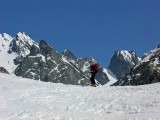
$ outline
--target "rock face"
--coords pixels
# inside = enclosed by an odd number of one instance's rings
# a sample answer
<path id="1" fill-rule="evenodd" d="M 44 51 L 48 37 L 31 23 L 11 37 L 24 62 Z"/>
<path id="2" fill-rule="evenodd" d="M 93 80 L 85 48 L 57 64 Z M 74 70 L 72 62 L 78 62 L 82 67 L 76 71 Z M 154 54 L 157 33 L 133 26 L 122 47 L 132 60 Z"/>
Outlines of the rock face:
<path id="1" fill-rule="evenodd" d="M 1 73 L 5 73 L 9 74 L 7 70 L 5 68 L 1 67 L 0 66 L 0 71 Z"/>
<path id="2" fill-rule="evenodd" d="M 29 35 L 28 35 L 24 32 L 21 33 L 20 31 L 19 34 L 18 32 L 15 38 L 14 37 L 11 43 L 10 44 L 10 48 L 8 52 L 10 53 L 14 52 L 18 54 L 19 55 L 23 56 L 23 57 L 30 53 L 30 49 L 33 44 L 35 44 L 35 43 Z"/>
<path id="3" fill-rule="evenodd" d="M 77 58 L 70 50 L 66 50 L 62 53 L 62 57 L 68 61 L 73 64 L 77 64 Z"/>
<path id="4" fill-rule="evenodd" d="M 39 46 L 32 45 L 34 46 L 31 47 L 31 51 L 29 55 L 27 55 L 17 68 L 14 73 L 18 76 L 20 76 L 35 79 L 49 82 L 48 81 L 56 83 L 60 83 L 78 85 L 85 85 L 89 84 L 89 82 L 87 76 L 84 75 L 83 72 L 74 65 L 69 62 L 59 55 L 48 43 L 43 40 L 41 42 L 40 40 Z"/>
<path id="5" fill-rule="evenodd" d="M 119 80 L 113 85 L 140 85 L 149 84 L 153 83 L 160 82 L 160 48 L 158 47 L 154 50 L 153 50 L 146 54 L 145 55 L 141 61 L 126 74 Z"/>
<path id="6" fill-rule="evenodd" d="M 121 50 L 116 50 L 112 58 L 111 57 L 111 61 L 109 65 L 109 69 L 114 73 L 112 74 L 115 74 L 117 78 L 119 78 L 125 74 L 125 73 L 129 72 L 129 71 L 133 66 L 137 64 L 139 60 L 135 52 L 131 51 Z"/>

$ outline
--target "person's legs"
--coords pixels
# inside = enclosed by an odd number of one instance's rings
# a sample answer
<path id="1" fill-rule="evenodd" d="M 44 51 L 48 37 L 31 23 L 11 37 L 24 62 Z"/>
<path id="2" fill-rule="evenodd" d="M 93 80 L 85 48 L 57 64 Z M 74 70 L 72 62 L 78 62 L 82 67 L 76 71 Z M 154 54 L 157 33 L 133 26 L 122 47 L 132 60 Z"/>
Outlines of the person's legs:
<path id="1" fill-rule="evenodd" d="M 95 77 L 96 73 L 92 73 L 90 80 L 91 80 L 91 84 L 93 85 L 97 84 L 95 82 Z"/>

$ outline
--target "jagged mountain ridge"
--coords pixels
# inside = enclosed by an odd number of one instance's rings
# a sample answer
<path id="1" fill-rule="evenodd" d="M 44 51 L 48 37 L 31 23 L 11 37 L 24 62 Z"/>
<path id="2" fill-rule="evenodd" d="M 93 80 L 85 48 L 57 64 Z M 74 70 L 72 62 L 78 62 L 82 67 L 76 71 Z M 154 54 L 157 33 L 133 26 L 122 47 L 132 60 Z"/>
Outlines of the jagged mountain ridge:
<path id="1" fill-rule="evenodd" d="M 41 40 L 39 44 L 39 47 L 35 46 L 31 48 L 31 54 L 27 55 L 17 68 L 14 73 L 18 76 L 20 76 L 35 79 L 49 82 L 48 81 L 56 83 L 73 84 L 77 85 L 79 84 L 86 85 L 84 84 L 89 84 L 88 78 L 85 76 L 84 76 L 82 72 L 74 66 L 69 63 L 69 62 L 64 60 L 50 45 L 43 40 Z M 32 51 L 37 51 L 36 53 L 34 52 Z M 34 53 L 34 57 L 33 54 L 33 52 Z"/>
<path id="2" fill-rule="evenodd" d="M 1 57 L 3 56 L 3 59 L 5 59 L 7 55 L 7 60 L 5 60 L 5 62 L 1 60 L 1 66 L 8 70 L 10 72 L 9 73 L 24 77 L 38 80 L 54 82 L 57 83 L 72 84 L 79 85 L 77 84 L 85 85 L 90 84 L 89 77 L 77 64 L 79 60 L 75 58 L 72 53 L 73 60 L 70 60 L 66 58 L 51 47 L 46 41 L 42 40 L 41 40 L 39 44 L 34 41 L 28 34 L 19 32 L 14 38 L 6 34 L 1 34 L 0 37 L 1 46 L 0 51 Z M 100 85 L 101 84 L 105 84 L 109 81 L 107 77 L 105 73 L 103 73 L 103 76 L 106 76 L 104 79 L 99 80 Z M 3 45 L 2 45 L 5 40 L 5 47 L 8 47 L 5 50 Z"/>

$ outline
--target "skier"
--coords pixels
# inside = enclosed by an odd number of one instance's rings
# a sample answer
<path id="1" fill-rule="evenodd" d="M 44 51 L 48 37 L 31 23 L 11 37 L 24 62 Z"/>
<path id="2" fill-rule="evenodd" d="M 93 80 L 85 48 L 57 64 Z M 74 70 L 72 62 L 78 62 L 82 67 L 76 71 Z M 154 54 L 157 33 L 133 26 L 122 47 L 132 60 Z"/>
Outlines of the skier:
<path id="1" fill-rule="evenodd" d="M 90 86 L 96 87 L 95 77 L 98 71 L 98 64 L 95 62 L 91 60 L 90 62 L 89 60 L 90 66 L 90 70 L 91 76 L 90 81 L 91 79 L 91 85 Z"/>

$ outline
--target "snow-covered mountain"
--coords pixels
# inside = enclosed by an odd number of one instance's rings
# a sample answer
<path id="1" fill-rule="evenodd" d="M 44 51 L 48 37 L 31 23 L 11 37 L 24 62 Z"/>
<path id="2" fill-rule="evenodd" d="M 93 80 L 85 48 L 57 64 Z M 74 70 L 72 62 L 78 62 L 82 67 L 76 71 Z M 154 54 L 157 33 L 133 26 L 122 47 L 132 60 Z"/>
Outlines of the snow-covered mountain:
<path id="1" fill-rule="evenodd" d="M 160 82 L 160 50 L 159 45 L 156 49 L 152 50 L 144 55 L 142 58 L 143 59 L 127 73 L 119 80 L 113 85 L 140 85 L 149 84 L 153 83 Z"/>
<path id="2" fill-rule="evenodd" d="M 15 53 L 11 53 L 9 54 L 8 52 L 10 48 L 10 45 L 13 39 L 11 36 L 5 33 L 1 34 L 0 35 L 0 66 L 4 68 L 9 72 L 13 74 L 13 72 L 17 66 L 14 64 L 14 60 L 18 55 Z"/>
<path id="3" fill-rule="evenodd" d="M 57 52 L 54 48 L 45 41 L 41 40 L 39 44 L 34 41 L 27 33 L 23 32 L 19 32 L 14 38 L 9 35 L 5 33 L 4 34 L 0 34 L 0 67 L 2 67 L 7 70 L 10 74 L 15 74 L 15 75 L 33 79 L 37 80 L 48 81 L 56 83 L 72 84 L 77 85 L 86 85 L 90 84 L 89 65 L 88 63 L 87 65 L 88 60 L 93 58 L 85 59 L 87 58 L 77 59 L 71 51 L 67 50 L 64 51 L 62 55 Z M 103 85 L 107 83 L 110 79 L 108 77 L 109 73 L 103 72 L 104 67 L 103 69 L 100 65 L 100 71 L 96 78 L 98 82 L 99 83 Z"/>
<path id="4" fill-rule="evenodd" d="M 38 44 L 36 43 L 32 40 L 32 39 L 27 33 L 23 32 L 22 33 L 21 32 L 17 33 L 17 34 L 15 38 L 14 37 L 11 43 L 10 44 L 10 48 L 8 52 L 10 53 L 14 52 L 18 54 L 19 55 L 23 56 L 24 57 L 30 53 L 31 46 L 34 44 Z"/>
<path id="5" fill-rule="evenodd" d="M 71 85 L 56 84 L 52 83 L 32 80 L 31 79 L 21 78 L 14 76 L 9 75 L 0 73 L 0 120 L 160 120 L 160 87 L 160 83 L 142 86 L 109 86 L 103 85 L 105 86 L 99 86 L 95 88 L 87 86 L 86 87 Z"/>
<path id="6" fill-rule="evenodd" d="M 34 42 L 30 36 L 23 32 L 18 32 L 20 33 L 17 33 L 16 37 L 12 38 L 11 36 L 6 33 L 0 34 L 0 66 L 5 68 L 10 74 L 14 74 L 14 71 L 17 67 L 20 60 L 21 62 L 21 59 L 30 53 L 30 49 L 33 44 L 38 44 Z"/>
<path id="7" fill-rule="evenodd" d="M 134 51 L 120 50 L 116 50 L 112 58 L 111 57 L 111 61 L 108 68 L 115 74 L 117 78 L 118 78 L 122 77 L 125 73 L 129 72 L 130 69 L 139 62 L 139 59 Z"/>

